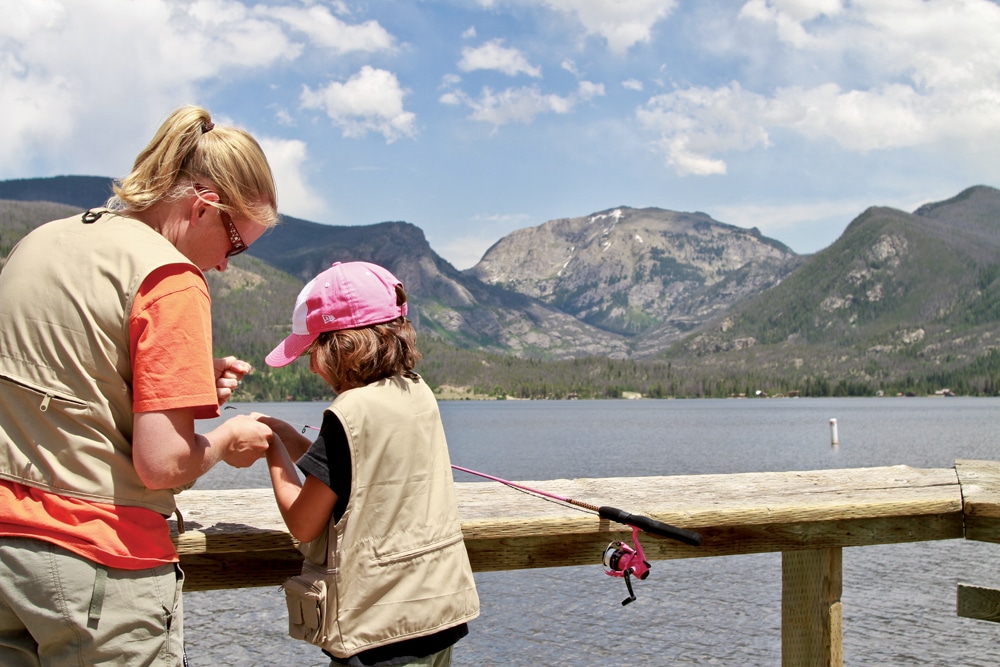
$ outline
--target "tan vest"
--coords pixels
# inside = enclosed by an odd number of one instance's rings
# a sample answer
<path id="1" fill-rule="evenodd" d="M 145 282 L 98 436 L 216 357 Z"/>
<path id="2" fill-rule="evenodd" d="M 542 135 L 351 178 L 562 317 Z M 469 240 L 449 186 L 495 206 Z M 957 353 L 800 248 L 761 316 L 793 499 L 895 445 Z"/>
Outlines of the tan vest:
<path id="1" fill-rule="evenodd" d="M 397 376 L 340 394 L 329 407 L 343 423 L 352 452 L 352 491 L 344 514 L 323 537 L 301 546 L 308 559 L 304 571 L 327 563 L 325 613 L 318 634 L 303 638 L 322 646 L 335 656 L 345 658 L 365 650 L 411 638 L 432 634 L 475 618 L 479 612 L 479 601 L 459 522 L 450 460 L 436 400 L 425 382 Z"/>
<path id="2" fill-rule="evenodd" d="M 156 268 L 170 264 L 191 264 L 169 241 L 147 225 L 130 218 L 104 213 L 97 221 L 84 223 L 79 215 L 43 225 L 23 238 L 10 254 L 0 276 L 0 478 L 34 486 L 58 494 L 92 501 L 143 507 L 168 515 L 174 511 L 174 491 L 146 489 L 132 464 L 132 377 L 128 322 L 134 297 L 143 280 Z"/>

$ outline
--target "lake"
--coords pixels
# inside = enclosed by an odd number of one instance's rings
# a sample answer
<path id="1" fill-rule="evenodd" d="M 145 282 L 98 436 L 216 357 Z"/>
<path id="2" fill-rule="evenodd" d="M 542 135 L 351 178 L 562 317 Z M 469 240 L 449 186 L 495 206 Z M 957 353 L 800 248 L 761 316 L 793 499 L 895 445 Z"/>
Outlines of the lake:
<path id="1" fill-rule="evenodd" d="M 895 398 L 584 401 L 444 401 L 440 405 L 453 463 L 503 478 L 531 482 L 562 478 L 679 475 L 848 468 L 903 464 L 923 468 L 951 468 L 955 460 L 1000 458 L 1000 399 L 948 397 Z M 623 581 L 606 576 L 598 553 L 592 566 L 475 574 L 483 611 L 455 650 L 454 665 L 713 665 L 780 666 L 781 557 L 778 553 L 654 562 L 648 580 L 633 583 L 638 600 L 625 608 L 619 604 L 626 594 Z M 955 616 L 957 582 L 1000 587 L 1000 545 L 954 541 L 848 548 L 843 551 L 844 663 L 849 666 L 940 665 L 978 667 L 1000 663 L 1000 625 Z M 191 666 L 326 666 L 320 649 L 288 637 L 283 592 L 276 587 L 185 593 L 187 651 Z M 240 471 L 221 464 L 198 482 L 198 489 L 251 488 L 270 486 L 263 461 Z M 235 404 L 224 416 L 257 409 L 300 426 L 319 425 L 324 404 L 299 403 Z M 836 419 L 839 445 L 831 446 L 830 419 Z M 456 472 L 456 481 L 480 481 L 476 477 Z M 199 431 L 211 429 L 217 420 L 200 424 Z"/>

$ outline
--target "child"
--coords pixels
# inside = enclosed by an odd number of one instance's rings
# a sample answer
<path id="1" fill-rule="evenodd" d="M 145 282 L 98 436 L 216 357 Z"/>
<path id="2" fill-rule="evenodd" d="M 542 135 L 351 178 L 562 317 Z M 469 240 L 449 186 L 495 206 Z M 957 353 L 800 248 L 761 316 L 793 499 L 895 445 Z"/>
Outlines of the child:
<path id="1" fill-rule="evenodd" d="M 291 534 L 300 541 L 305 558 L 302 575 L 285 583 L 290 635 L 322 647 L 335 665 L 415 665 L 441 667 L 450 665 L 452 645 L 468 633 L 466 622 L 479 615 L 479 602 L 459 522 L 447 443 L 433 391 L 412 370 L 419 358 L 402 283 L 383 267 L 363 262 L 335 263 L 305 286 L 295 302 L 291 334 L 266 357 L 267 365 L 281 368 L 308 352 L 311 371 L 320 375 L 338 395 L 325 411 L 319 436 L 313 444 L 287 422 L 257 415 L 276 435 L 266 454 L 277 504 Z M 301 484 L 292 459 L 304 453 L 296 462 L 306 477 Z"/>

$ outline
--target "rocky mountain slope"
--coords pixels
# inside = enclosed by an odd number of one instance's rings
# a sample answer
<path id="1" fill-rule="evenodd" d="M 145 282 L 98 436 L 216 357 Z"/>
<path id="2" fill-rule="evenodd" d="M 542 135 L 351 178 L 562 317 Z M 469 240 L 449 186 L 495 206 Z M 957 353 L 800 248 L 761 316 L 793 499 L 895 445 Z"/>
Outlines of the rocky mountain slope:
<path id="1" fill-rule="evenodd" d="M 254 258 L 289 275 L 298 286 L 335 261 L 363 260 L 385 265 L 403 280 L 412 302 L 411 317 L 423 331 L 456 345 L 525 356 L 559 358 L 586 355 L 621 357 L 628 356 L 627 340 L 622 336 L 601 330 L 540 301 L 482 282 L 457 270 L 432 250 L 420 229 L 406 222 L 390 222 L 361 226 L 326 225 L 284 216 L 281 223 L 252 246 L 245 256 L 236 259 L 225 274 L 208 273 L 217 312 L 230 314 L 216 317 L 216 329 L 224 335 L 232 317 L 245 318 L 246 309 L 230 307 L 229 302 L 244 299 L 263 307 L 259 294 L 272 294 L 274 277 L 248 259 Z M 0 204 L 0 209 L 16 210 L 18 222 L 4 222 L 0 212 L 0 240 L 17 238 L 31 228 L 53 218 L 51 201 L 74 205 L 57 211 L 59 216 L 100 204 L 108 197 L 110 180 L 94 177 L 59 177 L 51 179 L 27 179 L 0 183 L 0 194 L 10 200 Z M 282 311 L 261 313 L 254 330 L 287 328 L 287 310 L 294 301 L 294 290 L 289 298 L 282 299 Z M 288 284 L 283 283 L 275 294 L 288 293 Z M 226 287 L 236 280 L 240 289 Z"/>
<path id="2" fill-rule="evenodd" d="M 334 261 L 363 260 L 386 266 L 402 280 L 412 301 L 411 317 L 419 327 L 457 345 L 522 355 L 558 357 L 593 354 L 624 357 L 628 351 L 624 337 L 603 331 L 536 299 L 484 283 L 459 271 L 433 251 L 420 228 L 405 222 L 388 222 L 362 226 L 333 226 L 284 217 L 282 223 L 252 246 L 248 253 L 305 281 Z"/>
<path id="3" fill-rule="evenodd" d="M 814 256 L 774 288 L 736 306 L 675 347 L 670 356 L 677 358 L 697 358 L 699 364 L 727 365 L 752 359 L 757 367 L 829 374 L 865 382 L 935 369 L 945 372 L 971 364 L 1000 347 L 1000 190 L 978 185 L 949 200 L 925 205 L 913 213 L 873 206 L 856 218 L 834 244 Z"/>
<path id="4" fill-rule="evenodd" d="M 477 265 L 466 272 L 486 282 L 536 298 L 602 330 L 632 337 L 632 348 L 656 351 L 706 322 L 710 317 L 773 286 L 802 262 L 802 258 L 777 241 L 762 236 L 757 229 L 749 230 L 721 223 L 702 213 L 683 213 L 655 208 L 637 209 L 619 207 L 585 217 L 555 220 L 511 233 L 492 246 Z"/>
<path id="5" fill-rule="evenodd" d="M 833 245 L 811 256 L 801 256 L 756 232 L 721 223 L 704 214 L 620 207 L 580 218 L 556 220 L 509 235 L 493 246 L 475 268 L 461 273 L 432 251 L 420 229 L 403 221 L 342 228 L 288 217 L 220 275 L 210 274 L 219 331 L 241 349 L 264 347 L 287 327 L 287 309 L 303 282 L 333 261 L 359 259 L 385 264 L 405 281 L 414 306 L 412 313 L 421 331 L 462 347 L 532 358 L 563 359 L 586 356 L 668 360 L 674 373 L 798 376 L 804 383 L 820 377 L 863 383 L 967 367 L 980 362 L 997 348 L 1000 319 L 1000 190 L 977 185 L 946 201 L 930 203 L 911 213 L 877 206 L 860 214 Z M 108 180 L 90 176 L 0 182 L 0 197 L 17 195 L 86 207 L 104 200 Z M 0 248 L 2 255 L 24 231 L 68 209 L 50 203 L 0 202 Z"/>

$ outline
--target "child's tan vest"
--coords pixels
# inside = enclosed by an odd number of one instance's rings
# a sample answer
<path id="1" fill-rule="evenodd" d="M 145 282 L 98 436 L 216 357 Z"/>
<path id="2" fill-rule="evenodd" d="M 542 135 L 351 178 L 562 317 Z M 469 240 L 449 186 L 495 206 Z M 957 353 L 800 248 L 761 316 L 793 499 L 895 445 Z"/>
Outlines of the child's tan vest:
<path id="1" fill-rule="evenodd" d="M 451 468 L 443 427 L 433 393 L 422 380 L 398 376 L 341 393 L 329 407 L 344 425 L 352 454 L 352 489 L 346 511 L 339 521 L 331 523 L 328 533 L 301 547 L 306 557 L 302 575 L 286 582 L 291 636 L 319 645 L 337 657 L 346 658 L 362 651 L 411 638 L 432 634 L 475 618 L 479 612 L 479 602 L 459 522 Z"/>
<path id="2" fill-rule="evenodd" d="M 131 440 L 133 429 L 129 318 L 134 297 L 143 280 L 156 268 L 169 264 L 191 264 L 169 241 L 141 221 L 105 213 L 96 221 L 84 222 L 80 215 L 43 225 L 23 238 L 10 254 L 0 280 L 0 477 L 83 500 L 144 507 L 168 515 L 174 511 L 174 491 L 147 489 L 139 479 L 132 462 Z"/>

